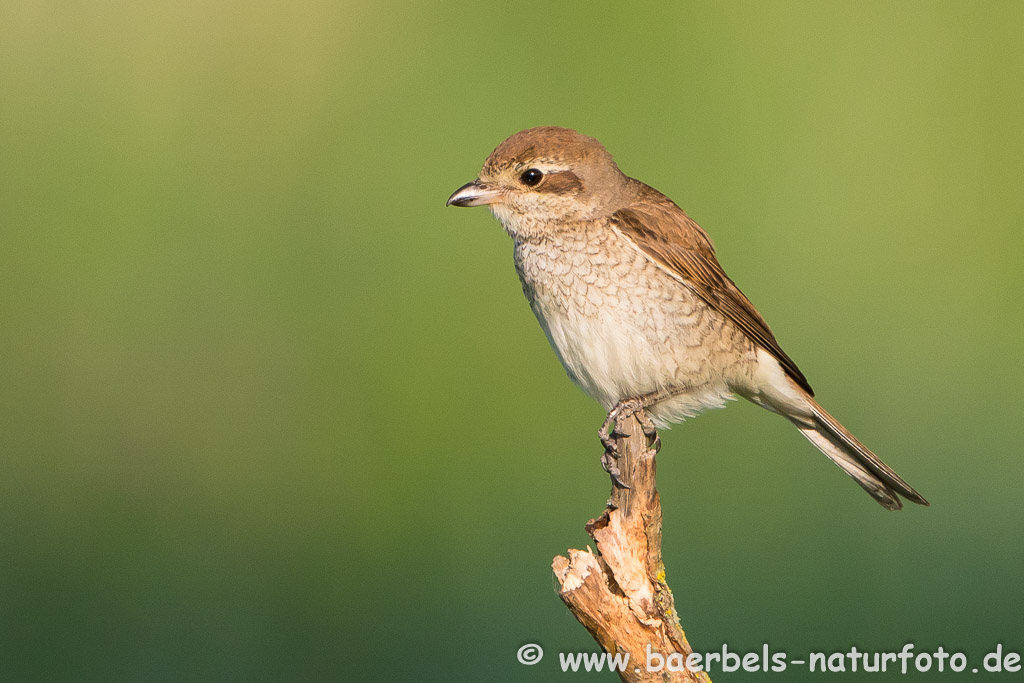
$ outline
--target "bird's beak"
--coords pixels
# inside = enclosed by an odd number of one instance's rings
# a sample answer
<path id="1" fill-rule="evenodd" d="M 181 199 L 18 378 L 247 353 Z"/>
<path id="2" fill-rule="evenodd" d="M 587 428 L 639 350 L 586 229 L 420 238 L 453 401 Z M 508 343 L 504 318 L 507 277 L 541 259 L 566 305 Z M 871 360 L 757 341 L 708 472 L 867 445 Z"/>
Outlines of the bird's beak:
<path id="1" fill-rule="evenodd" d="M 475 180 L 464 185 L 454 192 L 446 202 L 446 206 L 469 207 L 492 204 L 501 201 L 501 195 L 500 191 L 478 180 Z"/>

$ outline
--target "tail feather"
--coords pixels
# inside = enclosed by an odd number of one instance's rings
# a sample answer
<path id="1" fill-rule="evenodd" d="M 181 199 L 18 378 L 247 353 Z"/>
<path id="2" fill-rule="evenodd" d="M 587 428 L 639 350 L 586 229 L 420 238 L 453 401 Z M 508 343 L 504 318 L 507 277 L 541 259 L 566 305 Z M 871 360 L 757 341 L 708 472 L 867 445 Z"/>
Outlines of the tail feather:
<path id="1" fill-rule="evenodd" d="M 892 511 L 902 508 L 901 496 L 912 502 L 927 506 L 929 502 L 915 490 L 894 471 L 858 440 L 815 401 L 809 395 L 806 399 L 813 415 L 813 423 L 800 421 L 796 423 L 802 434 L 821 451 L 848 474 L 883 506 Z"/>

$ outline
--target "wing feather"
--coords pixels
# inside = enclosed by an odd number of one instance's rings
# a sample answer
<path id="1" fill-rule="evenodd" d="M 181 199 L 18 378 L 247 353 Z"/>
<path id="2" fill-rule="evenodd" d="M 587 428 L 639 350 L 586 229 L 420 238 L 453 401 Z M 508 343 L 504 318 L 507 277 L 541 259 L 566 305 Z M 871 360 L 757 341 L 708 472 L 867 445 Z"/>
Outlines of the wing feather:
<path id="1" fill-rule="evenodd" d="M 668 198 L 645 185 L 642 192 L 642 202 L 615 212 L 612 216 L 612 222 L 624 237 L 631 241 L 652 261 L 694 291 L 699 297 L 734 323 L 756 343 L 778 360 L 788 375 L 813 397 L 813 392 L 807 380 L 794 362 L 781 348 L 767 324 L 752 304 L 726 274 L 716 259 L 712 243 L 702 229 Z"/>

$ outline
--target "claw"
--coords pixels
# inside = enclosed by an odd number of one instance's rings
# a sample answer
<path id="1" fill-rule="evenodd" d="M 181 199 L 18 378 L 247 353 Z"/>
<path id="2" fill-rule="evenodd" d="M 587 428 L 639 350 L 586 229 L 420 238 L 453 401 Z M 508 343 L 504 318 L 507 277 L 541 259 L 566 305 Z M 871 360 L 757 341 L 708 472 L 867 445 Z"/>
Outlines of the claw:
<path id="1" fill-rule="evenodd" d="M 629 489 L 630 487 L 623 482 L 621 478 L 621 473 L 615 462 L 615 456 L 607 452 L 602 457 L 602 466 L 609 475 L 614 485 L 624 489 Z"/>
<path id="2" fill-rule="evenodd" d="M 617 432 L 612 428 L 614 421 L 614 416 L 610 413 L 608 417 L 603 424 L 598 433 L 599 438 L 606 452 L 606 453 L 612 453 L 616 458 L 618 454 L 617 451 L 616 439 L 618 436 Z"/>
<path id="3" fill-rule="evenodd" d="M 605 451 L 602 455 L 601 460 L 602 467 L 609 475 L 614 485 L 624 489 L 631 488 L 623 482 L 621 478 L 621 472 L 617 466 L 616 460 L 619 457 L 616 449 L 610 448 Z"/>

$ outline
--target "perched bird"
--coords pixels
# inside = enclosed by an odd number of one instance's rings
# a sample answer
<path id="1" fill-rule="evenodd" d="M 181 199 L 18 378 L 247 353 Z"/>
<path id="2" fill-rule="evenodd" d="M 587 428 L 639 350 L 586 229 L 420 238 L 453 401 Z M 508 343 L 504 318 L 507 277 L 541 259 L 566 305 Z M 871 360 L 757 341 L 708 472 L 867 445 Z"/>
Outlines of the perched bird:
<path id="1" fill-rule="evenodd" d="M 672 200 L 651 187 L 622 173 L 607 150 L 595 139 L 562 127 L 538 127 L 516 133 L 500 144 L 486 160 L 477 179 L 456 190 L 446 204 L 463 207 L 487 205 L 514 242 L 514 261 L 526 298 L 570 378 L 610 413 L 600 432 L 606 450 L 602 462 L 616 483 L 621 486 L 610 429 L 617 419 L 647 411 L 655 422 L 644 430 L 655 439 L 654 427 L 678 422 L 741 396 L 790 420 L 802 434 L 887 509 L 901 509 L 900 497 L 927 506 L 928 502 L 818 404 L 806 378 L 781 347 L 758 311 L 722 270 L 708 235 Z"/>

